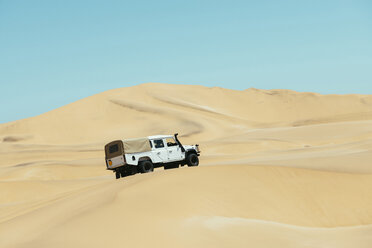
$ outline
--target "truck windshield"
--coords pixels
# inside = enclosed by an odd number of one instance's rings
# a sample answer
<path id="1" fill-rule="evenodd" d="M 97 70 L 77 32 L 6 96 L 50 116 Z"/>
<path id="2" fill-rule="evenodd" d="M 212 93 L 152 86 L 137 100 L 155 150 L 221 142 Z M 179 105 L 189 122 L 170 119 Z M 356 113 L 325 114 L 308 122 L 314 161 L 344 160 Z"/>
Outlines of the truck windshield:
<path id="1" fill-rule="evenodd" d="M 173 146 L 177 146 L 177 144 L 173 138 L 166 138 L 166 142 L 168 147 Z"/>

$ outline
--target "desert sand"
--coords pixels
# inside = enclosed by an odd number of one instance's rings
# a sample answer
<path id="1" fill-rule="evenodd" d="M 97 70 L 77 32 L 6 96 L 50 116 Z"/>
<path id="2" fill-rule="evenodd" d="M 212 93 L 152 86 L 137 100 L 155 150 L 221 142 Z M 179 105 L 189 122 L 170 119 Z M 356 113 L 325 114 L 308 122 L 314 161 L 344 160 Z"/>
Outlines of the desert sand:
<path id="1" fill-rule="evenodd" d="M 132 87 L 110 90 L 67 105 L 41 115 L 0 125 L 0 247 L 230 247 L 372 247 L 372 95 L 323 95 L 315 93 L 301 93 L 288 90 L 268 90 L 250 89 L 239 91 L 213 87 L 149 83 Z M 185 167 L 165 171 L 160 167 L 152 173 L 136 175 L 115 180 L 112 172 L 105 167 L 103 146 L 109 141 L 158 134 L 171 134 L 179 132 L 183 144 L 199 144 L 202 151 L 199 167 Z"/>

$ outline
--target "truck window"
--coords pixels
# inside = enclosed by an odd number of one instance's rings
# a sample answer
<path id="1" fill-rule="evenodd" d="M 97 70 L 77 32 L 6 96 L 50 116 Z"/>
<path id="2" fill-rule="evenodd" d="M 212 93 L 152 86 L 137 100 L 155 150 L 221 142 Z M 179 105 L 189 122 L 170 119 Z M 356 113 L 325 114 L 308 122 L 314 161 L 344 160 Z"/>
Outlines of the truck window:
<path id="1" fill-rule="evenodd" d="M 173 138 L 167 138 L 166 141 L 168 147 L 175 146 L 177 146 L 177 144 Z"/>
<path id="2" fill-rule="evenodd" d="M 119 147 L 118 144 L 114 144 L 116 145 L 112 145 L 109 147 L 109 151 L 110 155 L 111 153 L 115 153 L 115 152 L 119 151 Z"/>
<path id="3" fill-rule="evenodd" d="M 156 148 L 163 148 L 164 146 L 163 140 L 161 139 L 157 140 L 154 140 L 155 149 Z"/>
<path id="4" fill-rule="evenodd" d="M 153 149 L 153 145 L 150 139 L 149 141 L 151 149 L 152 147 Z"/>

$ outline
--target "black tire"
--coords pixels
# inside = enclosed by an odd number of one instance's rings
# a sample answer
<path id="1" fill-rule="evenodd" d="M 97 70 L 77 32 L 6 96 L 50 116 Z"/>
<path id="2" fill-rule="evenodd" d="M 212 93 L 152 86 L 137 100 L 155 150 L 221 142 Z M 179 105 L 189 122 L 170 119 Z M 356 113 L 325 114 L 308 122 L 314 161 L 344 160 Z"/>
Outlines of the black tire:
<path id="1" fill-rule="evenodd" d="M 120 177 L 120 172 L 119 171 L 115 171 L 116 180 L 117 179 L 121 178 Z"/>
<path id="2" fill-rule="evenodd" d="M 186 159 L 187 165 L 190 166 L 198 166 L 199 164 L 199 160 L 197 155 L 193 153 L 192 153 L 188 155 Z"/>
<path id="3" fill-rule="evenodd" d="M 141 173 L 148 173 L 153 171 L 154 169 L 154 167 L 151 161 L 147 160 L 145 161 L 141 161 L 139 164 L 139 168 Z"/>
<path id="4" fill-rule="evenodd" d="M 177 164 L 165 164 L 164 167 L 165 170 L 179 168 L 180 165 L 176 163 Z"/>

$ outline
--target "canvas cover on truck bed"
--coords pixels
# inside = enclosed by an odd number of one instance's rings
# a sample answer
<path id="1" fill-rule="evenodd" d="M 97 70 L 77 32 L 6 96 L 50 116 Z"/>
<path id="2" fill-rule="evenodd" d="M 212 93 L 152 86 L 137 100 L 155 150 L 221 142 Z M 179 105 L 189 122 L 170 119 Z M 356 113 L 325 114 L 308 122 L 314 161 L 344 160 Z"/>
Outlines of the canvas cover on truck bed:
<path id="1" fill-rule="evenodd" d="M 150 142 L 148 138 L 138 138 L 134 139 L 130 139 L 124 140 L 123 139 L 124 151 L 127 155 L 129 153 L 134 153 L 151 151 L 151 149 Z"/>

